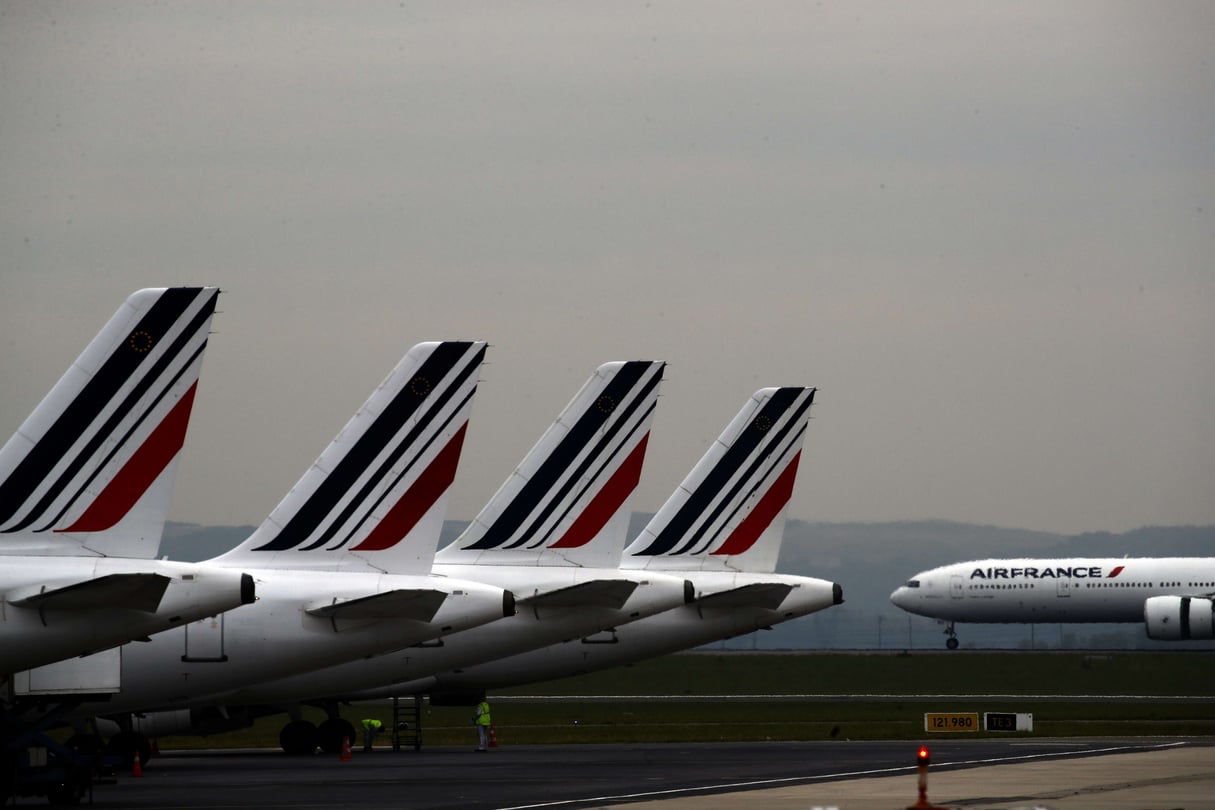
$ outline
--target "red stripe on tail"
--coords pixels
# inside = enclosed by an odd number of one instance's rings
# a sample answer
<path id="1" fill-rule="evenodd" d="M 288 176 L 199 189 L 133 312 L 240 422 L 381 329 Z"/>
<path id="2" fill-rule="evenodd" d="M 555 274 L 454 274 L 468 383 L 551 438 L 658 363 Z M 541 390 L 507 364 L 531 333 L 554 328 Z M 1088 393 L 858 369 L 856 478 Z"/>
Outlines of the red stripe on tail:
<path id="1" fill-rule="evenodd" d="M 648 439 L 648 432 L 633 450 L 625 461 L 563 536 L 549 548 L 575 548 L 586 544 L 597 535 L 606 523 L 617 511 L 638 485 Z"/>
<path id="2" fill-rule="evenodd" d="M 414 483 L 402 496 L 366 539 L 351 550 L 357 551 L 376 551 L 388 549 L 403 540 L 454 481 L 467 426 L 466 422 Z"/>
<path id="3" fill-rule="evenodd" d="M 55 532 L 101 532 L 112 527 L 125 517 L 183 446 L 197 384 L 195 382 L 148 438 L 73 525 Z"/>
<path id="4" fill-rule="evenodd" d="M 725 542 L 716 550 L 710 553 L 714 555 L 736 555 L 747 552 L 790 500 L 801 453 L 800 450 L 752 511 L 739 525 Z"/>

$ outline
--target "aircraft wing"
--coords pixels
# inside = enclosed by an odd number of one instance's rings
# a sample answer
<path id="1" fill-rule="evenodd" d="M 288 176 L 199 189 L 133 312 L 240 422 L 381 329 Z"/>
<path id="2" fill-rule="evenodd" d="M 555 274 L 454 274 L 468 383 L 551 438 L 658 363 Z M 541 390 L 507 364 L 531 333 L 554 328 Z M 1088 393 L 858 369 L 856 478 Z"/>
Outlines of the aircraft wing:
<path id="1" fill-rule="evenodd" d="M 127 573 L 108 575 L 88 580 L 63 585 L 45 584 L 11 592 L 6 596 L 9 603 L 17 606 L 43 610 L 74 610 L 123 608 L 155 613 L 171 580 L 168 576 L 155 573 Z"/>
<path id="2" fill-rule="evenodd" d="M 328 603 L 315 605 L 306 609 L 307 614 L 324 618 L 341 619 L 409 619 L 426 622 L 432 620 L 447 596 L 446 592 L 433 589 L 397 589 L 364 597 L 342 600 L 337 598 Z"/>
<path id="3" fill-rule="evenodd" d="M 782 583 L 755 583 L 730 590 L 712 594 L 697 600 L 697 604 L 702 608 L 725 609 L 746 607 L 776 610 L 792 590 L 793 585 Z"/>
<path id="4" fill-rule="evenodd" d="M 519 604 L 532 607 L 557 608 L 599 607 L 604 608 L 621 609 L 638 585 L 636 581 L 614 580 L 593 580 L 553 591 L 549 591 L 519 599 Z"/>

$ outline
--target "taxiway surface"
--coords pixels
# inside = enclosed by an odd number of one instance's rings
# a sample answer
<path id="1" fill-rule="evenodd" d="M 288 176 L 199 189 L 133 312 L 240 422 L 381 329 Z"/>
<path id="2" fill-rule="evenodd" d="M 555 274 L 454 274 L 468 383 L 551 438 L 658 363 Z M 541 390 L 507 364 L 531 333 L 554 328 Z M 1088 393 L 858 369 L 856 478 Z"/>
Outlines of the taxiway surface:
<path id="1" fill-rule="evenodd" d="M 833 742 L 539 746 L 503 746 L 480 755 L 469 748 L 433 747 L 419 751 L 355 753 L 350 762 L 329 754 L 299 759 L 268 751 L 168 753 L 152 760 L 140 779 L 124 774 L 116 784 L 96 787 L 93 806 L 107 808 L 333 808 L 442 810 L 460 808 L 586 808 L 638 803 L 657 808 L 706 810 L 729 807 L 831 807 L 848 810 L 906 807 L 916 799 L 915 742 Z M 1013 739 L 932 741 L 931 798 L 939 804 L 978 808 L 1045 807 L 1072 810 L 1091 807 L 1215 808 L 1215 739 Z M 1159 787 L 1177 799 L 1167 804 L 1110 804 L 1117 791 L 1098 789 L 1120 782 Z M 27 798 L 21 804 L 44 804 Z"/>

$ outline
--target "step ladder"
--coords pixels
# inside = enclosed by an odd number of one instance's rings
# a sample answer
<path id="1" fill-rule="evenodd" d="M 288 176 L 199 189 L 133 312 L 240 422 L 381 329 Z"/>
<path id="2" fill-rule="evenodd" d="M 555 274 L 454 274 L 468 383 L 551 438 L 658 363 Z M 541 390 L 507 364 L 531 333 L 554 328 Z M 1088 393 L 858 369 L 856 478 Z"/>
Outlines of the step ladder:
<path id="1" fill-rule="evenodd" d="M 393 697 L 392 750 L 399 753 L 403 746 L 411 745 L 416 752 L 422 748 L 422 698 L 420 694 L 405 698 Z"/>

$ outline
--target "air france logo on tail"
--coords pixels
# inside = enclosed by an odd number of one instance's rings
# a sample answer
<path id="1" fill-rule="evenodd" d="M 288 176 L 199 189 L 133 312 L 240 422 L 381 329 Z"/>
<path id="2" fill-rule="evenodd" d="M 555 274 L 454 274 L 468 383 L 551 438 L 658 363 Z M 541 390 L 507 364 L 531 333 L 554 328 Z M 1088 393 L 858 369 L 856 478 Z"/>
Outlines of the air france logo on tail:
<path id="1" fill-rule="evenodd" d="M 0 453 L 0 533 L 40 532 L 97 533 L 114 527 L 130 512 L 177 454 L 183 445 L 201 363 L 219 291 L 214 288 L 172 288 L 136 292 L 113 318 Z"/>
<path id="2" fill-rule="evenodd" d="M 778 388 L 729 443 L 725 435 L 685 481 L 682 489 L 690 490 L 665 521 L 656 516 L 651 542 L 632 554 L 637 557 L 716 556 L 738 556 L 750 550 L 785 507 L 791 498 L 814 389 L 800 388 Z"/>
<path id="3" fill-rule="evenodd" d="M 638 484 L 648 441 L 648 426 L 654 410 L 664 363 L 632 360 L 619 365 L 603 391 L 577 413 L 564 413 L 536 447 L 540 448 L 559 427 L 569 427 L 559 441 L 540 460 L 534 470 L 527 466 L 541 454 L 534 450 L 478 519 L 485 530 L 471 528 L 462 550 L 569 549 L 586 546 L 621 508 Z"/>
<path id="4" fill-rule="evenodd" d="M 403 540 L 448 489 L 455 475 L 466 430 L 468 409 L 477 386 L 477 372 L 485 354 L 484 343 L 450 341 L 435 344 L 419 368 L 375 414 L 369 406 L 377 401 L 377 391 L 267 522 L 282 522 L 270 541 L 254 547 L 253 551 L 318 550 L 381 551 L 392 547 Z"/>

